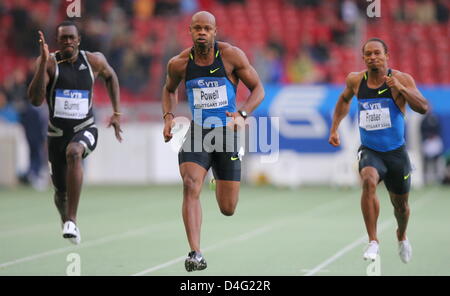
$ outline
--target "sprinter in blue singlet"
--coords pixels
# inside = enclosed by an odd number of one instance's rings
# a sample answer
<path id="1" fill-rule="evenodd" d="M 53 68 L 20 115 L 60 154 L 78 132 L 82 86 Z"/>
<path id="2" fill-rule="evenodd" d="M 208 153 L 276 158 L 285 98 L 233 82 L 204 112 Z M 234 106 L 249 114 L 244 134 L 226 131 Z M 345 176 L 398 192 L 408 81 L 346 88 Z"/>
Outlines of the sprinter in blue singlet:
<path id="1" fill-rule="evenodd" d="M 361 143 L 358 153 L 359 169 L 362 185 L 361 207 L 368 235 L 369 242 L 363 255 L 364 259 L 376 260 L 379 254 L 379 242 L 377 236 L 377 221 L 379 213 L 379 204 L 376 189 L 378 183 L 383 180 L 390 196 L 398 226 L 397 230 L 398 248 L 400 259 L 405 263 L 410 261 L 412 254 L 412 248 L 406 234 L 409 212 L 408 199 L 411 181 L 411 166 L 405 146 L 405 113 L 407 104 L 416 112 L 423 114 L 428 111 L 428 102 L 416 87 L 414 80 L 409 74 L 388 68 L 387 62 L 389 58 L 388 49 L 384 41 L 377 38 L 371 38 L 362 47 L 363 57 L 367 70 L 359 72 L 353 72 L 348 75 L 346 81 L 346 86 L 336 105 L 330 132 L 329 142 L 334 146 L 340 146 L 338 130 L 341 120 L 348 114 L 351 99 L 356 93 L 358 101 L 358 119 Z"/>
<path id="2" fill-rule="evenodd" d="M 212 169 L 216 182 L 216 196 L 220 210 L 226 216 L 233 215 L 238 202 L 243 151 L 239 143 L 238 133 L 234 130 L 235 122 L 244 120 L 260 103 L 264 96 L 264 89 L 256 72 L 249 62 L 245 54 L 238 48 L 224 42 L 215 42 L 216 24 L 214 16 L 208 12 L 202 11 L 193 15 L 190 30 L 194 46 L 183 51 L 168 62 L 167 75 L 162 97 L 164 128 L 163 133 L 166 143 L 173 137 L 171 131 L 173 123 L 175 106 L 177 102 L 176 90 L 181 81 L 185 81 L 186 94 L 192 113 L 192 121 L 178 156 L 181 176 L 183 181 L 183 197 L 182 214 L 190 249 L 184 265 L 188 272 L 205 269 L 207 265 L 200 249 L 200 236 L 202 213 L 199 199 L 202 186 L 208 170 Z M 248 98 L 238 109 L 236 102 L 236 91 L 239 80 L 251 91 Z"/>

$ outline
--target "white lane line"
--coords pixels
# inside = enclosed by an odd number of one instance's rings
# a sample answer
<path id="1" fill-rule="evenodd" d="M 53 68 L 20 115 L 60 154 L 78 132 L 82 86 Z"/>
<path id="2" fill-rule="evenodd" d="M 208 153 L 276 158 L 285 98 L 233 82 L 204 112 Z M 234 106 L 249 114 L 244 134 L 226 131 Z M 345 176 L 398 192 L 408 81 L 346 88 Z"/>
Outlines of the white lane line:
<path id="1" fill-rule="evenodd" d="M 356 247 L 362 244 L 367 241 L 367 233 L 353 242 L 346 246 L 324 261 L 315 267 L 305 274 L 305 276 L 310 276 L 315 274 L 341 257 Z M 410 205 L 412 207 L 414 206 L 415 211 L 422 207 L 427 203 L 434 199 L 433 195 L 429 193 L 425 197 L 421 198 Z M 391 217 L 382 223 L 378 228 L 378 233 L 382 232 L 390 226 L 391 224 L 395 222 L 395 219 Z"/>
<path id="2" fill-rule="evenodd" d="M 214 250 L 239 241 L 244 241 L 263 233 L 267 232 L 283 225 L 291 221 L 299 218 L 299 216 L 297 215 L 292 217 L 282 219 L 278 221 L 261 227 L 233 238 L 229 239 L 223 241 L 210 246 L 202 250 L 202 254 L 203 253 Z M 325 210 L 336 209 L 336 206 L 343 206 L 345 205 L 341 202 L 353 196 L 354 195 L 350 195 L 345 197 L 331 202 L 327 202 L 316 207 L 310 210 L 300 214 L 301 219 L 306 216 L 313 215 L 321 211 Z M 186 259 L 186 255 L 181 257 L 178 257 L 161 264 L 154 266 L 137 273 L 131 275 L 133 276 L 141 276 L 173 265 L 183 261 Z"/>
<path id="3" fill-rule="evenodd" d="M 305 276 L 310 276 L 320 271 L 327 266 L 332 263 L 351 250 L 367 241 L 367 235 L 363 235 L 363 236 L 359 238 L 350 244 L 346 246 L 329 258 L 315 267 L 305 274 Z M 391 218 L 380 225 L 378 228 L 378 233 L 382 232 L 395 221 L 393 220 L 395 219 Z"/>
<path id="4" fill-rule="evenodd" d="M 175 222 L 164 222 L 134 230 L 108 236 L 95 240 L 88 241 L 81 244 L 77 246 L 72 246 L 50 250 L 45 252 L 39 253 L 25 257 L 6 262 L 0 264 L 0 269 L 21 263 L 35 260 L 53 255 L 84 248 L 103 244 L 108 243 L 112 241 L 119 240 L 130 237 L 139 235 L 144 234 L 152 230 L 157 230 L 164 225 L 173 223 Z"/>
<path id="5" fill-rule="evenodd" d="M 322 269 L 319 271 L 318 272 L 322 273 L 326 273 L 330 272 L 330 271 L 326 269 Z M 301 272 L 305 272 L 306 273 L 310 271 L 309 269 L 302 269 Z"/>
<path id="6" fill-rule="evenodd" d="M 282 224 L 280 223 L 275 223 L 271 225 L 264 226 L 255 230 L 238 236 L 231 239 L 226 240 L 210 246 L 202 250 L 202 254 L 225 246 L 231 244 L 235 242 L 244 241 L 263 233 L 271 230 L 276 227 L 276 224 Z M 175 264 L 184 261 L 186 258 L 186 256 L 182 256 L 161 264 L 155 266 L 134 274 L 131 276 L 141 276 L 164 268 Z"/>
<path id="7" fill-rule="evenodd" d="M 0 269 L 1 269 L 18 264 L 32 261 L 50 256 L 84 248 L 99 245 L 113 241 L 143 234 L 155 228 L 157 229 L 164 225 L 174 223 L 172 222 L 164 222 L 135 230 L 112 235 L 95 240 L 84 242 L 78 246 L 72 246 L 55 249 L 47 251 L 16 259 L 8 262 L 0 263 Z M 320 211 L 332 208 L 336 205 L 341 205 L 343 200 L 347 199 L 350 196 L 348 196 L 332 202 L 327 202 L 311 210 L 300 214 L 311 215 Z M 164 266 L 157 269 L 172 265 L 185 259 L 184 256 L 172 260 L 163 264 Z M 243 240 L 246 234 L 244 234 L 233 240 Z M 212 249 L 218 248 L 217 245 L 212 245 Z M 278 222 L 273 225 L 279 224 L 281 222 Z M 174 261 L 176 261 L 170 264 L 167 263 Z M 250 234 L 258 230 L 248 233 Z M 224 244 L 223 241 L 220 245 Z M 293 218 L 299 218 L 297 216 Z M 204 250 L 210 250 L 208 248 Z"/>
<path id="8" fill-rule="evenodd" d="M 50 250 L 21 258 L 6 262 L 0 264 L 0 269 L 3 269 L 7 267 L 26 262 L 28 262 L 54 255 L 64 253 L 70 251 L 77 250 L 82 248 L 94 246 L 99 245 L 113 241 L 120 240 L 125 238 L 139 235 L 144 234 L 149 231 L 153 228 L 159 229 L 163 226 L 167 224 L 174 223 L 172 222 L 164 222 L 166 223 L 161 223 L 150 226 L 144 227 L 136 230 L 118 234 L 111 235 L 106 237 L 91 241 L 84 242 L 78 246 L 72 246 Z M 177 260 L 174 264 L 185 258 L 186 257 L 181 257 L 173 260 Z M 327 206 L 326 204 L 320 206 L 313 210 L 317 210 L 322 207 Z"/>

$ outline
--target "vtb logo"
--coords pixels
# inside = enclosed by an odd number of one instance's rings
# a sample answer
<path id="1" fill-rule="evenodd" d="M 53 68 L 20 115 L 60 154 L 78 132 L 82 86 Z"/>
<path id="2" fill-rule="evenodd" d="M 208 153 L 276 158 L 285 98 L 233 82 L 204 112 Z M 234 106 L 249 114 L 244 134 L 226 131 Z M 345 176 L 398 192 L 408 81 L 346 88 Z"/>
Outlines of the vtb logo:
<path id="1" fill-rule="evenodd" d="M 66 2 L 72 2 L 67 6 L 66 13 L 69 18 L 79 17 L 77 18 L 81 17 L 81 0 L 66 0 Z"/>
<path id="2" fill-rule="evenodd" d="M 367 2 L 373 2 L 369 4 L 366 11 L 368 17 L 372 18 L 375 17 L 381 17 L 381 0 L 367 0 Z"/>
<path id="3" fill-rule="evenodd" d="M 219 87 L 219 82 L 217 81 L 206 81 L 202 79 L 200 80 L 198 80 L 198 86 L 201 87 Z"/>

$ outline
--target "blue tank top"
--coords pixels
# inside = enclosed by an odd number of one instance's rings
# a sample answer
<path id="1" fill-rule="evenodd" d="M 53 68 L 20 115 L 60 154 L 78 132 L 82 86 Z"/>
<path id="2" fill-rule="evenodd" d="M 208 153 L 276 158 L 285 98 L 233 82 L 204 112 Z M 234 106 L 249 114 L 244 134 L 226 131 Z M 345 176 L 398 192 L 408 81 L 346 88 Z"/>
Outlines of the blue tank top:
<path id="1" fill-rule="evenodd" d="M 186 78 L 185 80 L 186 92 L 194 123 L 207 128 L 225 126 L 230 119 L 226 117 L 226 111 L 231 112 L 236 112 L 236 91 L 237 87 L 228 79 L 221 57 L 217 42 L 214 44 L 214 60 L 212 64 L 208 66 L 200 66 L 195 64 L 194 59 L 194 50 L 192 47 L 186 69 Z"/>
<path id="2" fill-rule="evenodd" d="M 376 89 L 372 89 L 367 86 L 368 73 L 366 72 L 360 84 L 357 96 L 358 102 L 358 119 L 361 143 L 365 146 L 376 151 L 383 152 L 394 150 L 405 144 L 405 116 L 395 102 L 390 89 L 385 82 L 382 86 Z M 388 69 L 388 76 L 392 76 L 391 69 Z"/>

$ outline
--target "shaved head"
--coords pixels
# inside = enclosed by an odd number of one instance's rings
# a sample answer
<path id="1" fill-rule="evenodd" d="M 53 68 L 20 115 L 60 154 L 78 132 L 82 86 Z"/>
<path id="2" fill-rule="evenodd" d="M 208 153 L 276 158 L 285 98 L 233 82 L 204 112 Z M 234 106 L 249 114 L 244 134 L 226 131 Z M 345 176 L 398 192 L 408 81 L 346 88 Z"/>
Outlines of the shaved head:
<path id="1" fill-rule="evenodd" d="M 199 53 L 206 54 L 213 48 L 217 31 L 215 17 L 209 12 L 205 11 L 201 11 L 194 14 L 192 18 L 191 23 L 189 28 L 192 38 L 195 47 Z"/>
<path id="2" fill-rule="evenodd" d="M 211 24 L 211 25 L 216 26 L 216 21 L 214 15 L 209 12 L 205 11 L 199 11 L 192 16 L 191 25 L 199 21 Z"/>

